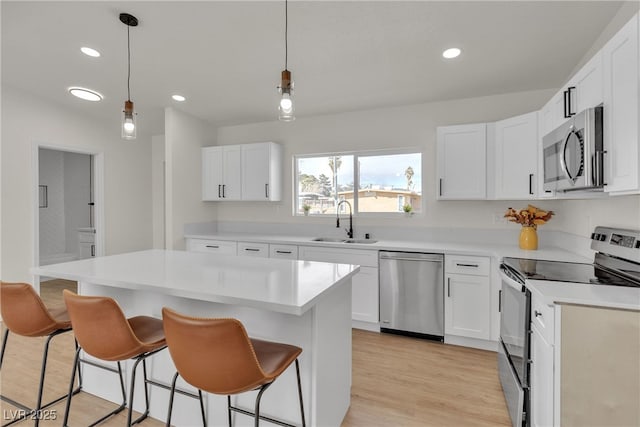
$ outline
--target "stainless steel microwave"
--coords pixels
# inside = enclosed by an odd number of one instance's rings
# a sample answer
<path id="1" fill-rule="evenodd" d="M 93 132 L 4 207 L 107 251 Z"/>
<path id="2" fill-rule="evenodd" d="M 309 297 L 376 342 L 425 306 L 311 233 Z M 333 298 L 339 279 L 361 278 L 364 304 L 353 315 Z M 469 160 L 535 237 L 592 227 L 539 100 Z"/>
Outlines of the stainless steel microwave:
<path id="1" fill-rule="evenodd" d="M 575 115 L 561 126 L 543 137 L 544 191 L 602 190 L 604 185 L 603 116 L 603 107 L 601 105 L 584 111 Z"/>

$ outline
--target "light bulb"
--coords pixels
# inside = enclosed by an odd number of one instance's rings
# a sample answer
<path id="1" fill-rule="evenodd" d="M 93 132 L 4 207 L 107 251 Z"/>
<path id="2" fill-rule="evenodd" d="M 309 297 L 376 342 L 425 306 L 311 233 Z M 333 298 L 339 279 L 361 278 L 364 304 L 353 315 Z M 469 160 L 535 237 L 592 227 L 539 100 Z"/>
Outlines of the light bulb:
<path id="1" fill-rule="evenodd" d="M 280 107 L 284 112 L 288 113 L 292 111 L 293 102 L 292 101 L 289 94 L 288 93 L 284 93 L 280 101 Z"/>
<path id="2" fill-rule="evenodd" d="M 124 130 L 128 133 L 132 133 L 135 129 L 135 126 L 132 118 L 127 118 L 123 126 Z"/>

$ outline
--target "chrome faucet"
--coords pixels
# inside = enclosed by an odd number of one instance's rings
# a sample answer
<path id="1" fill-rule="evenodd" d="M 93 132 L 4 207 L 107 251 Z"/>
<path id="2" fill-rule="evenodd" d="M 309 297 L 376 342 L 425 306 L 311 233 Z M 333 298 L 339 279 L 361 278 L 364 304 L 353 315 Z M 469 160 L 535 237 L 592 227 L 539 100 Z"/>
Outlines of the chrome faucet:
<path id="1" fill-rule="evenodd" d="M 345 229 L 349 238 L 353 238 L 354 234 L 352 223 L 352 208 L 351 203 L 346 200 L 341 200 L 336 207 L 336 227 L 340 229 L 339 207 L 344 203 L 346 203 L 349 207 L 349 230 Z"/>

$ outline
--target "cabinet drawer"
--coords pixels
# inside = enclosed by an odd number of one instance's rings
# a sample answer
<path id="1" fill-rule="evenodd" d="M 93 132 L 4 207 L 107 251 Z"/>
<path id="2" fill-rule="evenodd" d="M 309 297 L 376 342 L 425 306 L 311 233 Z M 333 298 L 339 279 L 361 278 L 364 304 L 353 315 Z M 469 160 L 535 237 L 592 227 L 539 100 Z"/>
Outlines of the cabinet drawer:
<path id="1" fill-rule="evenodd" d="M 295 245 L 291 245 L 269 244 L 269 258 L 276 258 L 297 260 L 298 258 L 298 247 Z"/>
<path id="2" fill-rule="evenodd" d="M 265 243 L 241 242 L 237 242 L 237 254 L 240 256 L 267 257 L 269 256 L 269 245 Z"/>
<path id="3" fill-rule="evenodd" d="M 299 246 L 299 259 L 304 260 L 336 263 L 351 264 L 369 267 L 378 267 L 378 252 L 374 251 L 351 249 L 347 249 L 328 247 L 323 247 Z"/>
<path id="4" fill-rule="evenodd" d="M 445 255 L 445 269 L 447 274 L 462 274 L 469 275 L 488 276 L 490 269 L 490 258 L 486 257 L 482 257 L 461 255 Z"/>
<path id="5" fill-rule="evenodd" d="M 195 252 L 206 252 L 217 253 L 227 255 L 236 255 L 237 249 L 237 243 L 233 241 L 205 240 L 195 239 L 189 239 L 187 242 L 187 250 Z"/>
<path id="6" fill-rule="evenodd" d="M 555 315 L 553 306 L 550 306 L 543 303 L 543 300 L 535 295 L 532 295 L 531 306 L 531 323 L 536 326 L 537 329 L 544 338 L 549 344 L 553 345 L 554 341 L 554 317 Z"/>

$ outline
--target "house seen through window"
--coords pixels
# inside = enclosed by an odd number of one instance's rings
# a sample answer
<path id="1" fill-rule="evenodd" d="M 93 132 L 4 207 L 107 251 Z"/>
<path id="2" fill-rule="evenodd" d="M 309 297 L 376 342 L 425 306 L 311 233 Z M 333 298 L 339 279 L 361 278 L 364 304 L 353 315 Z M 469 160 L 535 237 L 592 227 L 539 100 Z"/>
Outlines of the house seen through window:
<path id="1" fill-rule="evenodd" d="M 422 208 L 422 176 L 421 153 L 403 153 L 399 154 L 354 154 L 342 155 L 302 156 L 296 158 L 297 191 L 295 212 L 303 215 L 306 205 L 311 215 L 336 214 L 336 207 L 342 199 L 350 202 L 355 212 L 364 213 L 401 213 L 405 211 L 420 212 Z M 340 213 L 349 213 L 345 203 L 340 206 Z"/>

